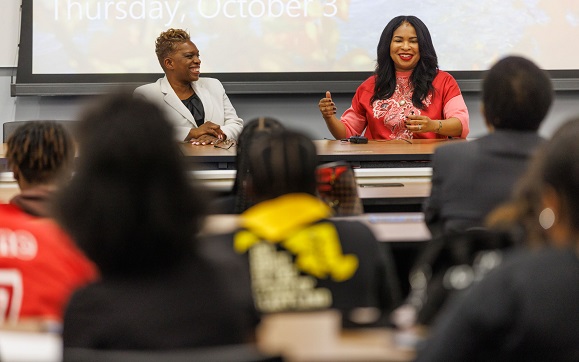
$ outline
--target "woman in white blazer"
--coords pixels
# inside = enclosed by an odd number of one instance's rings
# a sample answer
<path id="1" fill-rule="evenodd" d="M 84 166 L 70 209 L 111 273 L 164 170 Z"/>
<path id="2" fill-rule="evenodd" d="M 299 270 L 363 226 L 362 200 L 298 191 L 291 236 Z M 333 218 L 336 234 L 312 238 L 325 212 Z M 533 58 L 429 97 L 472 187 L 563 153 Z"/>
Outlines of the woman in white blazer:
<path id="1" fill-rule="evenodd" d="M 175 135 L 178 140 L 200 145 L 210 145 L 220 140 L 231 139 L 237 139 L 243 127 L 243 120 L 238 117 L 220 81 L 212 78 L 200 78 L 200 67 L 201 63 L 199 51 L 186 31 L 179 29 L 170 29 L 160 34 L 156 41 L 156 53 L 165 75 L 156 82 L 138 87 L 133 93 L 137 96 L 141 96 L 158 105 L 163 109 L 167 117 L 175 127 Z"/>

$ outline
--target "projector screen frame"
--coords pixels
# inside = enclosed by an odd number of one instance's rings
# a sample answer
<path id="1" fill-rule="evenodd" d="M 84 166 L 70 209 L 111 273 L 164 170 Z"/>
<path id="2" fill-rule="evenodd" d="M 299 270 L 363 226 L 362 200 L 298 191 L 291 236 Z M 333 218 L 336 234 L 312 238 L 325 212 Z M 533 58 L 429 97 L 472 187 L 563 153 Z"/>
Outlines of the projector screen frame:
<path id="1" fill-rule="evenodd" d="M 163 72 L 142 74 L 32 74 L 32 67 L 32 29 L 32 0 L 22 0 L 21 11 L 19 54 L 16 76 L 11 85 L 11 96 L 55 96 L 98 95 L 121 89 L 133 89 L 141 85 L 153 82 L 163 76 Z M 366 72 L 314 72 L 298 73 L 294 72 L 280 73 L 203 73 L 201 77 L 213 77 L 220 80 L 229 94 L 307 94 L 320 93 L 329 90 L 333 93 L 354 93 L 356 89 L 373 71 Z M 547 70 L 551 77 L 555 91 L 579 91 L 579 68 L 570 70 Z M 485 71 L 455 71 L 443 69 L 453 75 L 464 93 L 480 92 Z"/>

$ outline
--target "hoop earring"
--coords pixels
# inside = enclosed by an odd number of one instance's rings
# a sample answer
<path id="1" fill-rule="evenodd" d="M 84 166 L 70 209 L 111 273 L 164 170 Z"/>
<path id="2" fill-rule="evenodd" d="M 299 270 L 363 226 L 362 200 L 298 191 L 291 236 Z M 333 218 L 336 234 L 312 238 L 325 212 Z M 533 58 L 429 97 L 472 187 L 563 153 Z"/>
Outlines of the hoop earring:
<path id="1" fill-rule="evenodd" d="M 543 229 L 547 230 L 551 228 L 554 225 L 556 218 L 554 211 L 550 208 L 549 209 L 548 207 L 543 209 L 539 215 L 539 223 Z"/>

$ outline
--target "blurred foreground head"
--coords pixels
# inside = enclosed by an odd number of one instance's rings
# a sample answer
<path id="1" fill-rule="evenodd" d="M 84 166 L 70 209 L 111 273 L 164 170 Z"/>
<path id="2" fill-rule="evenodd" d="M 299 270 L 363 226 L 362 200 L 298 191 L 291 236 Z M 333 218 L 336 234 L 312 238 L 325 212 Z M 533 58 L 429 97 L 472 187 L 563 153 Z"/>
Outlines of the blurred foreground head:
<path id="1" fill-rule="evenodd" d="M 547 208 L 552 210 L 552 220 L 541 220 L 542 227 L 546 228 L 551 240 L 565 244 L 572 241 L 576 246 L 579 241 L 579 165 L 577 161 L 579 157 L 579 117 L 561 125 L 539 154 L 537 162 L 540 162 L 541 175 L 538 181 L 542 183 L 542 191 L 543 211 Z M 543 214 L 543 218 L 547 215 Z"/>
<path id="2" fill-rule="evenodd" d="M 505 129 L 527 131 L 537 131 L 548 112 L 554 97 L 552 83 L 548 74 L 531 61 L 525 58 L 516 56 L 509 56 L 498 61 L 487 73 L 483 82 L 483 112 L 487 124 L 496 129 Z"/>
<path id="3" fill-rule="evenodd" d="M 158 270 L 179 262 L 192 248 L 193 239 L 198 229 L 204 203 L 201 199 L 201 193 L 194 190 L 186 174 L 181 154 L 173 137 L 173 129 L 156 106 L 143 100 L 123 94 L 108 97 L 92 108 L 88 109 L 82 118 L 78 129 L 79 160 L 76 174 L 68 187 L 62 190 L 58 198 L 57 211 L 59 220 L 89 257 L 99 266 L 103 275 L 141 274 Z"/>

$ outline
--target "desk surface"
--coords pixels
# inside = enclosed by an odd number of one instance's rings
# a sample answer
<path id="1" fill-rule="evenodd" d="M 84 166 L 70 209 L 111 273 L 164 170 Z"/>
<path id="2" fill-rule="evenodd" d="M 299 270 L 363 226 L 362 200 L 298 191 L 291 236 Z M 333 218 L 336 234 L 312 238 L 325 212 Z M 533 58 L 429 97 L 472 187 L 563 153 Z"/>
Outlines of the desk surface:
<path id="1" fill-rule="evenodd" d="M 274 354 L 283 353 L 285 361 L 294 362 L 335 362 L 339 361 L 348 362 L 358 361 L 369 362 L 402 362 L 411 361 L 415 355 L 414 350 L 396 345 L 394 331 L 387 329 L 366 329 L 346 331 L 340 331 L 337 326 L 332 326 L 320 318 L 306 314 L 296 314 L 273 323 L 266 316 L 258 329 L 261 333 L 257 345 L 261 350 Z M 4 361 L 20 361 L 53 362 L 62 361 L 62 340 L 59 334 L 10 331 L 0 331 L 0 358 Z M 273 319 L 281 319 L 275 315 Z"/>
<path id="2" fill-rule="evenodd" d="M 341 220 L 345 220 L 360 221 L 367 225 L 372 231 L 378 241 L 385 242 L 424 242 L 430 240 L 431 235 L 425 223 L 423 213 L 370 213 L 357 216 L 337 217 L 334 219 Z M 227 233 L 236 230 L 239 224 L 239 215 L 208 215 L 205 221 L 202 233 L 207 234 L 212 234 Z"/>
<path id="3" fill-rule="evenodd" d="M 344 160 L 352 163 L 356 171 L 356 177 L 359 185 L 358 192 L 365 205 L 379 206 L 384 204 L 391 205 L 405 204 L 418 205 L 430 194 L 430 174 L 417 174 L 412 170 L 429 170 L 428 163 L 434 149 L 449 142 L 459 142 L 463 140 L 412 140 L 413 144 L 400 140 L 383 141 L 375 140 L 370 140 L 368 144 L 352 144 L 335 140 L 316 140 L 315 143 L 321 162 L 330 162 Z M 217 191 L 228 191 L 233 183 L 235 170 L 236 146 L 226 149 L 216 148 L 212 146 L 197 146 L 187 143 L 180 143 L 179 147 L 191 165 L 205 165 L 205 171 L 199 170 L 198 178 L 210 188 Z M 15 183 L 11 185 L 5 182 L 0 185 L 0 200 L 9 199 L 17 190 Z M 7 175 L 8 170 L 5 155 L 5 143 L 0 149 L 0 173 Z M 371 169 L 362 167 L 375 167 L 373 173 L 366 172 L 361 175 L 359 171 L 371 171 Z M 215 175 L 216 172 L 231 172 L 224 175 Z M 6 176 L 1 181 L 12 181 Z M 391 175 L 394 170 L 398 170 L 395 176 Z M 403 186 L 393 186 L 397 184 Z"/>
<path id="4" fill-rule="evenodd" d="M 363 167 L 367 168 L 382 167 L 428 167 L 431 156 L 436 147 L 452 142 L 461 142 L 465 140 L 418 139 L 411 143 L 401 140 L 371 140 L 366 144 L 353 144 L 336 140 L 314 140 L 320 163 L 339 161 L 347 161 L 352 163 L 353 167 Z M 179 143 L 179 148 L 188 161 L 189 165 L 196 165 L 195 169 L 235 169 L 235 162 L 237 147 L 235 146 L 228 149 L 218 148 L 211 146 L 198 146 L 187 143 Z M 7 167 L 5 153 L 5 143 L 0 149 L 0 172 L 7 172 Z"/>
<path id="5" fill-rule="evenodd" d="M 339 160 L 352 161 L 429 161 L 432 154 L 436 148 L 449 142 L 461 142 L 465 140 L 417 139 L 411 141 L 412 143 L 400 140 L 371 140 L 366 144 L 353 144 L 336 140 L 314 140 L 319 158 L 321 162 L 330 162 Z M 228 149 L 217 148 L 212 146 L 196 146 L 189 143 L 179 143 L 179 147 L 183 155 L 197 162 L 234 162 L 236 157 L 237 147 L 232 147 Z M 0 159 L 5 161 L 5 153 L 6 143 L 0 149 Z"/>
<path id="6" fill-rule="evenodd" d="M 351 362 L 356 361 L 373 362 L 399 362 L 410 361 L 416 356 L 412 349 L 400 347 L 395 341 L 394 331 L 386 328 L 342 330 L 340 326 L 341 318 L 338 312 L 330 310 L 329 311 L 294 313 L 281 313 L 263 316 L 262 322 L 257 330 L 257 344 L 264 352 L 283 355 L 285 360 L 292 362 Z"/>
<path id="7" fill-rule="evenodd" d="M 436 147 L 452 142 L 462 142 L 462 140 L 424 139 L 417 139 L 410 142 L 399 140 L 371 140 L 366 144 L 354 144 L 337 140 L 314 140 L 320 162 L 331 162 L 340 160 L 349 161 L 381 162 L 390 161 L 429 161 Z M 232 147 L 228 149 L 217 148 L 212 146 L 198 146 L 187 143 L 180 143 L 179 145 L 183 155 L 195 162 L 208 163 L 229 163 L 235 161 L 236 153 L 236 147 Z"/>

